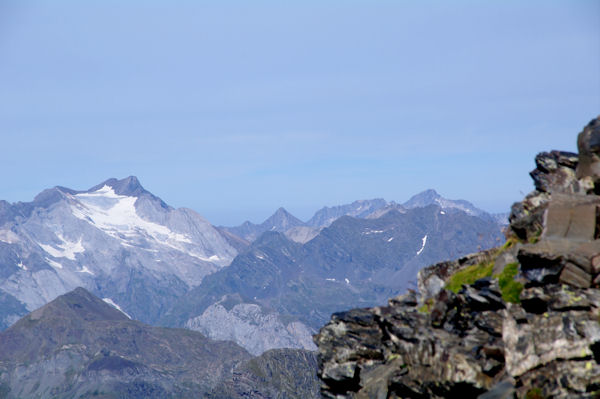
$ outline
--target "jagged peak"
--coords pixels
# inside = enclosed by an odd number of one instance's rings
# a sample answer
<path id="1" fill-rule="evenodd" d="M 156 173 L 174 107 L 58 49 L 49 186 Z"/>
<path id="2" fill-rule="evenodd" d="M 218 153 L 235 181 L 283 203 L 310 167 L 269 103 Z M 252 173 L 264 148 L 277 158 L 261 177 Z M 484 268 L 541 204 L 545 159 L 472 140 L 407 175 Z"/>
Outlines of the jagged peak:
<path id="1" fill-rule="evenodd" d="M 271 217 L 271 218 L 274 217 L 294 217 L 293 215 L 284 208 L 283 207 L 279 207 Z"/>
<path id="2" fill-rule="evenodd" d="M 284 207 L 280 207 L 275 211 L 276 212 L 263 222 L 263 224 L 278 224 L 282 222 L 290 226 L 303 225 L 304 223 L 286 210 Z"/>
<path id="3" fill-rule="evenodd" d="M 422 206 L 424 205 L 419 205 L 424 203 L 428 204 L 433 202 L 437 199 L 443 198 L 435 189 L 427 189 L 417 194 L 412 196 L 409 200 L 402 204 L 407 207 L 416 206 Z"/>
<path id="4" fill-rule="evenodd" d="M 116 194 L 137 197 L 148 192 L 145 190 L 136 176 L 129 176 L 122 179 L 110 178 L 103 182 L 87 190 L 87 192 L 93 192 L 98 190 L 105 186 L 109 186 L 114 190 Z"/>

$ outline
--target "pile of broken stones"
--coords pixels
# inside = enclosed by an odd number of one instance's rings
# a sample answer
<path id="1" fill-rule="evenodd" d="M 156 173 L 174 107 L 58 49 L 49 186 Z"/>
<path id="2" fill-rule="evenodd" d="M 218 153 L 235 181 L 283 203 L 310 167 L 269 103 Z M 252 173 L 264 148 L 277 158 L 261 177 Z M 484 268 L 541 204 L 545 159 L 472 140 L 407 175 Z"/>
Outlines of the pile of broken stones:
<path id="1" fill-rule="evenodd" d="M 322 381 L 322 395 L 327 398 L 528 398 L 600 398 L 600 234 L 600 117 L 590 122 L 578 136 L 578 154 L 554 151 L 536 156 L 536 168 L 531 174 L 537 189 L 512 207 L 508 237 L 514 245 L 467 256 L 459 260 L 430 266 L 419 273 L 419 295 L 413 292 L 390 300 L 388 306 L 337 313 L 315 338 L 319 351 L 319 376 Z M 480 279 L 454 293 L 444 288 L 452 275 L 466 267 L 491 262 L 493 266 L 492 276 Z M 508 265 L 518 263 L 518 272 L 514 278 L 523 288 L 518 299 L 509 303 L 503 300 L 496 276 Z"/>

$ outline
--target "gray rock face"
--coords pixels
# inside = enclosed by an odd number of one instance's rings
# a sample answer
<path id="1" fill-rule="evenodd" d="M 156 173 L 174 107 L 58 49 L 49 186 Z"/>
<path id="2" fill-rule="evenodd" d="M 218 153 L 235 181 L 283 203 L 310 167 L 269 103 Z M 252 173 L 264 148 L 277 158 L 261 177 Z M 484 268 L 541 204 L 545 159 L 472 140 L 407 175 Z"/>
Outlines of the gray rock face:
<path id="1" fill-rule="evenodd" d="M 235 305 L 229 310 L 219 302 L 210 306 L 200 315 L 190 319 L 185 323 L 184 327 L 193 330 L 198 331 L 212 339 L 219 340 L 229 340 L 237 343 L 254 355 L 259 355 L 270 349 L 281 348 L 296 348 L 312 350 L 317 350 L 312 340 L 312 335 L 316 332 L 299 321 L 284 322 L 277 312 L 266 312 L 260 305 L 252 303 L 240 303 Z"/>
<path id="2" fill-rule="evenodd" d="M 229 399 L 236 398 L 271 399 L 316 399 L 321 397 L 319 390 L 320 384 L 316 375 L 317 365 L 317 359 L 316 352 L 288 349 L 274 349 L 266 352 L 259 356 L 245 362 L 235 368 L 232 377 L 217 388 L 213 394 L 215 398 Z"/>
<path id="3" fill-rule="evenodd" d="M 218 231 L 199 215 L 188 209 L 173 209 L 145 190 L 133 176 L 122 180 L 111 179 L 87 191 L 79 191 L 58 187 L 43 192 L 31 203 L 3 204 L 0 217 L 0 295 L 12 304 L 9 310 L 0 311 L 0 327 L 6 327 L 24 314 L 79 286 L 86 287 L 101 297 L 109 298 L 134 317 L 149 322 L 155 321 L 174 299 L 201 282 L 203 278 L 229 264 L 237 252 Z"/>
<path id="4" fill-rule="evenodd" d="M 595 175 L 592 167 L 582 174 L 560 171 L 563 167 L 573 171 L 577 164 L 576 155 L 554 151 L 540 154 L 536 159 L 539 173 L 531 173 L 538 189 L 513 208 L 509 241 L 504 247 L 424 268 L 419 275 L 420 297 L 413 292 L 389 300 L 388 306 L 353 310 L 333 315 L 331 321 L 314 337 L 319 349 L 319 376 L 323 382 L 322 395 L 328 398 L 514 398 L 550 397 L 555 398 L 596 398 L 600 382 L 600 276 L 599 197 L 582 182 Z M 586 134 L 597 125 L 596 120 L 585 129 Z M 458 283 L 462 282 L 462 288 L 450 291 Z"/>

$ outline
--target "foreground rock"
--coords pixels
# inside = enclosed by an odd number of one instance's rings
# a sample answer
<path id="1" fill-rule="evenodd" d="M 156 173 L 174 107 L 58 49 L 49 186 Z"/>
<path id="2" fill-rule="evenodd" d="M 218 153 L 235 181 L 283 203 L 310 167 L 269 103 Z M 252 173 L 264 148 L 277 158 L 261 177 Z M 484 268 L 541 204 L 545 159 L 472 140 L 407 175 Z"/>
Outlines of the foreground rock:
<path id="1" fill-rule="evenodd" d="M 431 397 L 490 398 L 597 397 L 600 387 L 600 255 L 599 216 L 600 198 L 597 194 L 600 181 L 597 167 L 600 151 L 600 121 L 596 118 L 579 135 L 578 146 L 585 163 L 580 166 L 577 154 L 554 151 L 536 156 L 537 168 L 531 173 L 537 189 L 512 208 L 510 237 L 503 247 L 426 268 L 419 273 L 420 297 L 413 292 L 390 300 L 388 306 L 337 313 L 315 338 L 320 351 L 319 376 L 323 382 L 322 395 L 328 398 L 426 398 Z"/>

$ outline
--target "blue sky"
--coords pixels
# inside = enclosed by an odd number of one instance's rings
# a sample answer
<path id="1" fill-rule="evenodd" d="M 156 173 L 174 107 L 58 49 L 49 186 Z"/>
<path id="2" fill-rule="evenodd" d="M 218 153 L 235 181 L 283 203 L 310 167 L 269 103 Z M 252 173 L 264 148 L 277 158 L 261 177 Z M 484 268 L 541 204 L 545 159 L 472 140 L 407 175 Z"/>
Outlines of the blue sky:
<path id="1" fill-rule="evenodd" d="M 378 197 L 402 202 L 417 192 L 433 187 L 446 197 L 466 199 L 489 211 L 508 211 L 509 206 L 533 188 L 528 172 L 534 167 L 533 158 L 538 151 L 556 149 L 576 151 L 575 134 L 600 111 L 600 2 L 596 1 L 394 1 L 254 2 L 128 1 L 0 1 L 0 133 L 2 142 L 0 199 L 29 202 L 40 190 L 57 185 L 84 190 L 110 177 L 138 176 L 144 186 L 173 206 L 193 208 L 214 224 L 235 225 L 247 219 L 260 222 L 281 206 L 305 220 L 319 207 Z"/>

